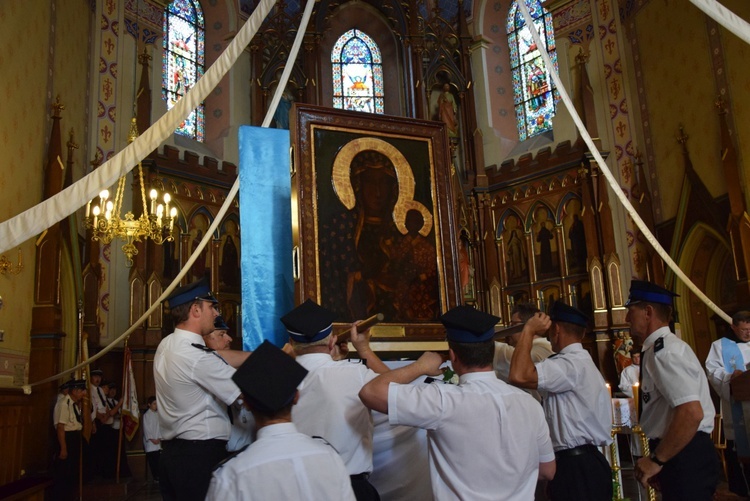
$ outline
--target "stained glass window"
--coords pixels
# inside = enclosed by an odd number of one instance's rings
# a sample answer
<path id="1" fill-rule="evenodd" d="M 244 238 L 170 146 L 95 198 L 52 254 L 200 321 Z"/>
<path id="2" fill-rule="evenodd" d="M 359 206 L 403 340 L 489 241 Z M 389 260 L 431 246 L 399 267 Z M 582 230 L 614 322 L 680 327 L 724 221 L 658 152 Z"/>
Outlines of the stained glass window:
<path id="1" fill-rule="evenodd" d="M 163 25 L 163 74 L 162 97 L 167 103 L 168 109 L 172 108 L 176 103 L 196 82 L 203 74 L 205 69 L 204 46 L 205 26 L 202 12 L 199 2 L 192 0 L 173 0 L 165 10 Z M 178 127 L 175 132 L 200 141 L 204 141 L 205 126 L 204 103 L 201 103 Z"/>
<path id="2" fill-rule="evenodd" d="M 377 45 L 368 35 L 357 29 L 351 29 L 342 35 L 337 41 L 332 49 L 331 56 L 333 79 L 333 108 L 384 114 L 383 74 L 381 54 Z"/>
<path id="3" fill-rule="evenodd" d="M 533 39 L 531 32 L 518 8 L 518 0 L 514 0 L 509 12 L 507 27 L 514 95 L 514 103 L 519 137 L 522 141 L 530 137 L 552 129 L 552 122 L 555 112 L 555 103 L 559 99 L 559 95 L 545 66 L 537 46 Z M 552 15 L 543 8 L 539 0 L 524 0 L 536 28 L 557 72 L 557 62 Z"/>

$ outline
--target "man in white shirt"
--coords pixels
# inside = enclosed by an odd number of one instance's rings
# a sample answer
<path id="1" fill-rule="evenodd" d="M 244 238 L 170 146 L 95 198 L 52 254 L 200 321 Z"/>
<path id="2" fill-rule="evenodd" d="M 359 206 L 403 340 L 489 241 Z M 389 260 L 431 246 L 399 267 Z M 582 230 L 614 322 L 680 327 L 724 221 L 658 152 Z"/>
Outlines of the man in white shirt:
<path id="1" fill-rule="evenodd" d="M 252 417 L 252 413 L 243 406 L 241 397 L 235 403 L 228 406 L 227 413 L 230 420 L 231 426 L 230 436 L 227 444 L 227 450 L 230 452 L 237 451 L 252 443 L 254 436 L 254 422 Z M 214 330 L 208 335 L 204 337 L 205 345 L 216 351 L 229 350 L 233 338 L 228 333 L 229 327 L 224 320 L 222 316 L 217 316 L 214 322 Z"/>
<path id="2" fill-rule="evenodd" d="M 460 306 L 450 310 L 440 318 L 446 329 L 451 363 L 459 378 L 459 384 L 400 384 L 401 381 L 411 381 L 421 374 L 438 375 L 444 358 L 437 353 L 425 352 L 415 363 L 379 376 L 365 385 L 360 392 L 360 398 L 370 408 L 389 415 L 390 424 L 413 426 L 427 429 L 430 467 L 434 499 L 442 500 L 533 500 L 537 478 L 551 479 L 555 473 L 555 460 L 548 428 L 541 408 L 530 395 L 499 380 L 493 371 L 494 327 L 498 318 L 468 306 Z"/>
<path id="3" fill-rule="evenodd" d="M 636 461 L 635 476 L 645 488 L 651 483 L 660 489 L 663 501 L 708 501 L 713 499 L 719 476 L 718 460 L 710 434 L 713 429 L 715 412 L 705 373 L 691 347 L 672 333 L 669 326 L 674 293 L 660 286 L 634 279 L 631 283 L 626 321 L 630 323 L 631 335 L 642 342 L 641 381 L 640 390 L 642 409 L 640 420 L 642 428 L 650 442 L 650 456 Z"/>
<path id="4" fill-rule="evenodd" d="M 631 359 L 631 364 L 623 369 L 620 375 L 619 387 L 620 391 L 627 395 L 628 397 L 633 398 L 633 391 L 632 389 L 633 385 L 639 382 L 640 374 L 640 363 L 641 355 L 640 348 L 633 348 L 630 353 Z"/>
<path id="5" fill-rule="evenodd" d="M 159 462 L 161 450 L 161 434 L 159 426 L 157 401 L 155 396 L 150 396 L 147 401 L 148 408 L 143 415 L 143 430 L 142 428 L 144 449 L 151 474 L 155 482 L 159 482 Z"/>
<path id="6" fill-rule="evenodd" d="M 709 383 L 720 397 L 723 428 L 727 442 L 724 453 L 727 466 L 728 486 L 730 491 L 738 496 L 747 497 L 750 477 L 744 466 L 738 459 L 735 438 L 734 414 L 745 420 L 741 405 L 733 400 L 730 393 L 730 381 L 745 371 L 750 363 L 750 311 L 740 311 L 732 316 L 731 329 L 734 335 L 734 340 L 727 337 L 719 339 L 712 343 L 705 365 Z"/>
<path id="7" fill-rule="evenodd" d="M 537 307 L 530 303 L 518 303 L 512 308 L 510 326 L 518 326 L 519 328 L 506 338 L 506 342 L 495 342 L 495 351 L 493 365 L 497 376 L 505 382 L 509 382 L 510 365 L 514 351 L 522 332 L 521 326 L 538 312 L 540 311 Z M 533 337 L 531 352 L 531 356 L 534 363 L 540 362 L 553 354 L 550 342 L 545 338 L 545 332 Z M 537 391 L 527 389 L 526 391 L 530 394 L 539 402 L 541 402 L 541 397 Z"/>
<path id="8" fill-rule="evenodd" d="M 89 447 L 90 453 L 90 460 L 85 471 L 87 475 L 96 476 L 108 473 L 113 463 L 108 455 L 114 441 L 111 425 L 112 421 L 106 405 L 106 388 L 102 388 L 103 373 L 101 369 L 90 369 L 89 393 L 91 406 L 92 420 L 94 424 L 94 431 L 91 436 Z"/>
<path id="9" fill-rule="evenodd" d="M 557 473 L 547 486 L 551 500 L 607 500 L 612 498 L 612 476 L 610 466 L 599 448 L 611 443 L 612 416 L 611 400 L 603 378 L 588 352 L 581 345 L 589 320 L 583 312 L 560 301 L 555 301 L 548 316 L 539 312 L 527 322 L 513 356 L 510 374 L 511 383 L 524 388 L 538 389 L 543 399 L 543 405 L 557 460 Z M 556 354 L 537 364 L 533 363 L 530 354 L 533 334 L 542 330 L 544 325 L 548 326 L 551 345 Z"/>
<path id="10" fill-rule="evenodd" d="M 74 496 L 77 490 L 79 475 L 79 464 L 82 445 L 81 434 L 83 420 L 81 413 L 80 403 L 86 392 L 86 380 L 72 380 L 67 383 L 69 394 L 65 396 L 61 403 L 56 424 L 56 430 L 58 450 L 53 467 L 54 484 L 52 490 L 52 498 L 58 500 L 79 499 Z"/>
<path id="11" fill-rule="evenodd" d="M 160 489 L 164 500 L 203 500 L 207 491 L 212 468 L 227 456 L 226 445 L 231 429 L 226 406 L 233 403 L 241 393 L 231 378 L 235 371 L 233 367 L 239 366 L 250 353 L 229 351 L 217 352 L 205 345 L 203 336 L 210 334 L 214 329 L 214 321 L 218 313 L 218 302 L 211 292 L 206 279 L 176 289 L 167 300 L 176 329 L 159 343 L 154 359 L 154 377 L 162 442 L 160 477 Z"/>
<path id="12" fill-rule="evenodd" d="M 358 397 L 359 390 L 380 372 L 388 372 L 388 368 L 370 348 L 368 331 L 359 334 L 354 324 L 351 328 L 351 341 L 360 357 L 366 364 L 335 360 L 331 357 L 337 342 L 337 336 L 332 332 L 335 315 L 309 299 L 281 318 L 290 336 L 290 342 L 297 356 L 296 361 L 310 372 L 299 387 L 300 395 L 298 403 L 292 408 L 292 418 L 302 433 L 323 438 L 337 450 L 346 464 L 357 500 L 379 500 L 379 495 L 368 479 L 373 467 L 373 422 L 369 409 L 365 407 Z"/>
<path id="13" fill-rule="evenodd" d="M 300 499 L 350 501 L 355 499 L 346 467 L 334 448 L 323 440 L 312 438 L 297 431 L 292 419 L 292 408 L 300 398 L 297 387 L 307 374 L 306 370 L 278 348 L 265 340 L 237 371 L 233 379 L 240 388 L 245 404 L 253 413 L 257 429 L 257 440 L 223 463 L 215 470 L 206 499 L 212 501 L 236 500 L 241 501 L 296 500 Z"/>

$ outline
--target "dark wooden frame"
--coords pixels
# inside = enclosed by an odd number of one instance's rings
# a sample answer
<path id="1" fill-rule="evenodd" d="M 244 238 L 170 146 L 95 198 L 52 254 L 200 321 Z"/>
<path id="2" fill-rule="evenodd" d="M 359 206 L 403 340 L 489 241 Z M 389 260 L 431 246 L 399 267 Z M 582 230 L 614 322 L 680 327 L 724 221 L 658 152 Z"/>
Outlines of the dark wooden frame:
<path id="1" fill-rule="evenodd" d="M 321 223 L 319 213 L 327 213 L 326 204 L 336 203 L 346 211 L 332 189 L 335 158 L 344 147 L 356 139 L 371 138 L 388 143 L 406 158 L 415 180 L 414 200 L 419 202 L 432 215 L 433 225 L 428 235 L 430 243 L 434 238 L 436 250 L 436 265 L 438 272 L 439 310 L 433 320 L 418 322 L 385 322 L 372 329 L 373 338 L 388 341 L 385 350 L 400 351 L 399 343 L 445 340 L 444 330 L 437 317 L 449 309 L 461 303 L 457 261 L 456 216 L 453 201 L 449 146 L 443 123 L 437 122 L 353 112 L 296 103 L 292 109 L 291 138 L 293 151 L 292 172 L 293 233 L 295 269 L 295 299 L 298 304 L 309 298 L 324 305 L 326 299 L 321 292 L 321 259 L 318 233 Z M 415 166 L 412 158 L 427 151 L 428 161 Z M 347 325 L 351 318 L 340 318 L 337 327 L 342 328 Z"/>

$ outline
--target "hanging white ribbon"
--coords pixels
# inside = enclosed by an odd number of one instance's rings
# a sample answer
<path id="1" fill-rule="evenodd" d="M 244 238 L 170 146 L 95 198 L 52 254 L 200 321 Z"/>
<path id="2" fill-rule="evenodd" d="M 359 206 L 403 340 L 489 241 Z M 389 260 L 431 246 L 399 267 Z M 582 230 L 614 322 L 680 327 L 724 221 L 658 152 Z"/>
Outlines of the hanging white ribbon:
<path id="1" fill-rule="evenodd" d="M 728 30 L 750 45 L 750 24 L 738 16 L 715 0 L 690 0 L 693 4 L 723 26 Z"/>

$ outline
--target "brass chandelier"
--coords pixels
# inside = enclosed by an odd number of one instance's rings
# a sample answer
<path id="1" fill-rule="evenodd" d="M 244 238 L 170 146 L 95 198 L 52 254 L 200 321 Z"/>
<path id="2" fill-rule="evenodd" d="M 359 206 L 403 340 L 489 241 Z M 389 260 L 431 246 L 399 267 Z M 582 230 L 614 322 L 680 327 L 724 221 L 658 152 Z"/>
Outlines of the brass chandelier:
<path id="1" fill-rule="evenodd" d="M 97 203 L 92 207 L 93 200 L 88 202 L 86 207 L 85 228 L 92 232 L 91 240 L 109 244 L 116 238 L 125 241 L 122 249 L 127 259 L 126 264 L 130 268 L 133 264 L 133 257 L 139 253 L 135 243 L 150 239 L 158 245 L 174 240 L 173 233 L 174 224 L 177 214 L 177 209 L 170 206 L 171 197 L 169 193 L 163 193 L 163 204 L 157 203 L 158 193 L 156 189 L 151 189 L 149 194 L 150 202 L 150 211 L 147 202 L 142 163 L 138 163 L 139 177 L 143 208 L 143 212 L 137 219 L 132 212 L 127 212 L 124 217 L 120 217 L 126 184 L 126 177 L 122 176 L 118 182 L 114 200 L 110 199 L 109 190 L 105 189 L 100 192 Z M 128 142 L 133 142 L 138 135 L 135 115 L 131 121 Z"/>

